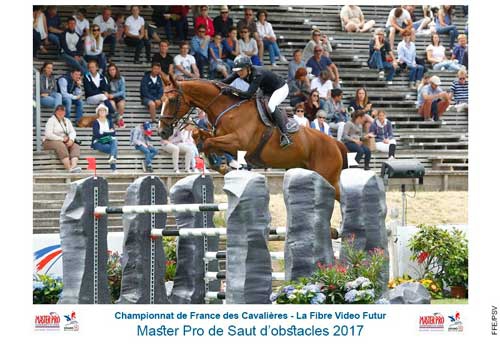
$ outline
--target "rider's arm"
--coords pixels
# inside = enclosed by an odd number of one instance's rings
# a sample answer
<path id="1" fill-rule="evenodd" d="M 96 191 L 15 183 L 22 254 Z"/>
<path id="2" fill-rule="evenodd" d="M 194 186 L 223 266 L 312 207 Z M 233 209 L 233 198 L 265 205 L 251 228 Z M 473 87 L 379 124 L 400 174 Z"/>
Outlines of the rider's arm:
<path id="1" fill-rule="evenodd" d="M 228 84 L 228 85 L 230 84 L 239 77 L 237 73 L 233 73 L 227 77 L 223 80 L 222 79 L 222 83 Z"/>
<path id="2" fill-rule="evenodd" d="M 253 97 L 253 96 L 257 91 L 261 84 L 261 83 L 263 76 L 259 74 L 258 74 L 250 84 L 248 90 L 246 91 L 238 91 L 238 96 L 242 98 L 246 98 L 248 99 Z"/>

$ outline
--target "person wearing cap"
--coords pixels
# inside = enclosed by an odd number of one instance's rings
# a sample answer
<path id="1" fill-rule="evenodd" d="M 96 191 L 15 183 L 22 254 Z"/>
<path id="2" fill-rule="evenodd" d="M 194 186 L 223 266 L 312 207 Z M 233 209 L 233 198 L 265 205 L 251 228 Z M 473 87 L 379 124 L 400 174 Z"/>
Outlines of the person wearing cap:
<path id="1" fill-rule="evenodd" d="M 400 68 L 408 68 L 409 72 L 409 87 L 415 90 L 420 82 L 423 76 L 424 72 L 424 66 L 417 64 L 416 59 L 416 48 L 415 44 L 411 40 L 411 33 L 408 31 L 404 31 L 402 35 L 403 35 L 403 40 L 398 44 L 397 51 L 398 57 L 398 61 Z"/>
<path id="2" fill-rule="evenodd" d="M 91 148 L 109 155 L 109 160 L 110 168 L 114 173 L 116 170 L 117 150 L 118 152 L 116 136 L 112 121 L 107 118 L 108 113 L 108 109 L 105 105 L 101 104 L 96 107 L 96 113 L 97 117 L 92 124 L 92 135 Z"/>
<path id="3" fill-rule="evenodd" d="M 58 105 L 55 109 L 54 114 L 48 120 L 45 126 L 45 134 L 43 140 L 43 144 L 44 150 L 54 150 L 66 170 L 72 173 L 76 173 L 81 171 L 81 168 L 77 166 L 80 154 L 80 146 L 76 141 L 76 132 L 70 120 L 65 117 L 65 105 Z"/>
<path id="4" fill-rule="evenodd" d="M 423 87 L 420 93 L 417 101 L 418 103 L 418 110 L 419 114 L 423 117 L 424 121 L 438 121 L 441 116 L 446 110 L 450 103 L 450 95 L 444 91 L 440 88 L 441 82 L 439 76 L 433 75 L 429 80 L 429 84 Z"/>
<path id="5" fill-rule="evenodd" d="M 374 109 L 372 114 L 375 116 L 375 120 L 370 127 L 369 133 L 373 134 L 375 138 L 375 146 L 377 151 L 388 153 L 388 158 L 391 159 L 395 158 L 396 145 L 396 141 L 394 137 L 392 127 L 392 123 L 386 117 L 386 113 L 382 110 L 378 110 Z"/>
<path id="6" fill-rule="evenodd" d="M 317 111 L 316 115 L 316 119 L 311 122 L 310 125 L 311 128 L 318 130 L 323 133 L 330 136 L 331 135 L 331 131 L 330 127 L 326 121 L 326 117 L 327 115 L 325 111 L 321 109 Z"/>
<path id="7" fill-rule="evenodd" d="M 220 15 L 214 18 L 213 22 L 214 28 L 216 34 L 219 33 L 223 37 L 227 37 L 233 26 L 233 20 L 229 15 L 229 9 L 227 5 L 222 5 L 220 8 Z"/>
<path id="8" fill-rule="evenodd" d="M 260 89 L 265 96 L 270 96 L 268 106 L 275 123 L 279 129 L 281 134 L 280 139 L 280 146 L 285 148 L 293 143 L 287 132 L 285 120 L 281 111 L 278 106 L 286 99 L 289 93 L 289 89 L 287 84 L 283 78 L 269 70 L 258 67 L 252 66 L 252 62 L 248 56 L 241 55 L 235 59 L 234 64 L 233 73 L 222 81 L 224 84 L 230 84 L 237 79 L 241 79 L 249 84 L 248 90 L 244 91 L 228 87 L 221 90 L 224 95 L 233 95 L 241 98 L 248 99 L 252 98 L 259 89 Z"/>
<path id="9" fill-rule="evenodd" d="M 161 65 L 158 62 L 152 63 L 151 71 L 146 71 L 142 79 L 140 89 L 140 93 L 143 105 L 147 107 L 149 111 L 152 122 L 156 122 L 156 110 L 162 106 L 163 88 L 163 82 L 160 76 L 161 70 Z"/>
<path id="10" fill-rule="evenodd" d="M 153 172 L 152 165 L 152 161 L 158 152 L 156 148 L 152 145 L 151 140 L 152 133 L 153 135 L 151 122 L 147 121 L 142 124 L 140 124 L 133 128 L 130 135 L 131 141 L 131 145 L 135 147 L 135 149 L 141 151 L 145 155 L 145 159 L 143 163 L 143 171 L 151 173 Z"/>
<path id="11" fill-rule="evenodd" d="M 362 140 L 373 136 L 374 135 L 369 133 L 362 137 L 363 128 L 362 127 L 363 119 L 365 114 L 363 110 L 356 110 L 352 116 L 350 121 L 345 124 L 342 139 L 342 141 L 350 152 L 356 152 L 355 159 L 359 164 L 364 155 L 364 170 L 370 170 L 370 166 L 371 152 L 369 148 L 363 144 Z"/>
<path id="12" fill-rule="evenodd" d="M 397 62 L 390 45 L 388 41 L 385 40 L 385 34 L 383 29 L 380 28 L 375 30 L 374 37 L 370 40 L 369 45 L 369 55 L 368 66 L 372 69 L 379 69 L 379 80 L 386 80 L 391 86 L 395 71 L 398 66 Z M 392 63 L 388 61 L 388 58 L 391 59 Z M 387 76 L 385 75 L 387 72 Z"/>

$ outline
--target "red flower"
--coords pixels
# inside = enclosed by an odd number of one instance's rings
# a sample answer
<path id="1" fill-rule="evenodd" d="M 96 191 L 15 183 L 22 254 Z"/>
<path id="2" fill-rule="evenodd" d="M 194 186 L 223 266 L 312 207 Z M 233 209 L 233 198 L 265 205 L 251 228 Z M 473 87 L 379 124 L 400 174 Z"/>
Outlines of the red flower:
<path id="1" fill-rule="evenodd" d="M 418 255 L 417 260 L 420 265 L 422 263 L 428 258 L 429 254 L 428 252 L 422 252 Z"/>

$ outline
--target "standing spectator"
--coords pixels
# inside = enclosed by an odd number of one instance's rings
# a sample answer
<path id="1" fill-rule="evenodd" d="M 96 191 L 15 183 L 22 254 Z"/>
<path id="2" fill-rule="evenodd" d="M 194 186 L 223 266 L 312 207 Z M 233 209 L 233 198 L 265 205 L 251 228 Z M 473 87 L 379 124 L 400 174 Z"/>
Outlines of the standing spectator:
<path id="1" fill-rule="evenodd" d="M 452 5 L 442 5 L 439 10 L 436 19 L 435 17 L 436 29 L 437 34 L 448 34 L 450 39 L 449 43 L 449 47 L 450 51 L 453 50 L 454 45 L 456 39 L 458 35 L 458 31 L 455 25 L 452 24 Z"/>
<path id="2" fill-rule="evenodd" d="M 159 63 L 161 67 L 161 72 L 162 80 L 166 81 L 167 76 L 174 73 L 174 61 L 172 57 L 168 52 L 169 48 L 169 41 L 165 40 L 162 40 L 159 45 L 159 52 L 154 54 L 152 59 L 152 63 Z"/>
<path id="3" fill-rule="evenodd" d="M 370 56 L 368 62 L 368 66 L 373 69 L 379 69 L 379 80 L 384 80 L 384 77 L 390 86 L 392 82 L 395 72 L 395 70 L 398 66 L 397 62 L 392 51 L 390 44 L 385 39 L 385 34 L 383 29 L 376 29 L 374 37 L 370 40 L 369 47 L 369 52 Z M 388 58 L 391 59 L 389 62 Z M 384 75 L 387 73 L 387 76 Z"/>
<path id="4" fill-rule="evenodd" d="M 386 117 L 385 111 L 381 110 L 374 110 L 374 113 L 376 113 L 376 118 L 370 127 L 370 132 L 375 138 L 375 142 L 376 150 L 382 152 L 388 153 L 388 159 L 395 159 L 396 141 L 393 134 L 392 123 Z"/>
<path id="5" fill-rule="evenodd" d="M 104 103 L 108 109 L 109 116 L 112 121 L 112 116 L 115 112 L 114 108 L 108 97 L 110 94 L 110 88 L 109 83 L 107 79 L 103 74 L 98 71 L 96 62 L 93 60 L 88 63 L 88 68 L 89 72 L 83 77 L 86 100 L 87 104 L 96 105 L 102 103 Z"/>
<path id="6" fill-rule="evenodd" d="M 150 122 L 147 121 L 142 124 L 138 125 L 131 130 L 131 145 L 135 147 L 135 149 L 141 151 L 145 156 L 143 163 L 143 172 L 153 173 L 152 162 L 154 158 L 158 152 L 156 148 L 152 145 L 151 141 L 152 131 L 152 126 Z"/>
<path id="7" fill-rule="evenodd" d="M 454 47 L 451 59 L 453 60 L 457 60 L 459 65 L 465 65 L 464 62 L 464 57 L 465 57 L 468 50 L 467 40 L 467 36 L 463 34 L 459 34 L 461 35 L 458 35 L 458 44 Z"/>
<path id="8" fill-rule="evenodd" d="M 318 111 L 320 108 L 319 93 L 317 90 L 313 89 L 309 97 L 305 103 L 304 105 L 305 109 L 305 115 L 307 119 L 311 122 L 315 120 L 316 119 L 316 115 Z"/>
<path id="9" fill-rule="evenodd" d="M 254 38 L 257 44 L 258 48 L 258 57 L 260 62 L 263 63 L 263 56 L 264 46 L 262 38 L 259 34 L 257 30 L 256 22 L 253 14 L 253 10 L 250 8 L 244 8 L 244 18 L 237 23 L 238 31 L 241 32 L 243 28 L 247 28 L 249 32 L 249 37 Z"/>
<path id="10" fill-rule="evenodd" d="M 290 105 L 294 106 L 307 100 L 311 91 L 311 85 L 307 76 L 307 71 L 305 67 L 301 67 L 297 69 L 295 74 L 295 78 L 289 82 Z"/>
<path id="11" fill-rule="evenodd" d="M 372 115 L 370 116 L 372 108 L 372 104 L 370 102 L 365 88 L 361 87 L 356 90 L 355 97 L 350 103 L 349 106 L 355 111 L 362 110 L 364 114 L 362 124 L 365 131 L 367 133 L 373 121 Z"/>
<path id="12" fill-rule="evenodd" d="M 57 6 L 48 6 L 45 14 L 48 31 L 48 40 L 56 46 L 56 50 L 59 55 L 61 48 L 61 40 L 60 36 L 62 35 L 64 31 L 61 25 L 62 25 L 61 20 L 57 12 Z"/>
<path id="13" fill-rule="evenodd" d="M 48 29 L 47 24 L 46 17 L 42 10 L 42 6 L 33 6 L 33 28 L 39 36 L 40 42 L 36 45 L 36 49 L 34 49 L 34 55 L 39 48 L 43 53 L 48 53 L 45 47 L 48 43 Z"/>
<path id="14" fill-rule="evenodd" d="M 251 60 L 253 65 L 257 66 L 261 66 L 262 64 L 258 54 L 259 50 L 257 42 L 250 34 L 250 29 L 247 27 L 242 27 L 240 30 L 240 36 L 239 45 L 241 54 L 248 56 Z"/>
<path id="15" fill-rule="evenodd" d="M 83 57 L 83 42 L 81 39 L 80 35 L 77 34 L 75 30 L 76 26 L 76 22 L 73 17 L 69 17 L 67 21 L 67 28 L 61 36 L 62 52 L 62 59 L 72 68 L 79 68 L 83 74 L 87 73 L 86 63 L 87 63 Z"/>
<path id="16" fill-rule="evenodd" d="M 83 115 L 82 87 L 82 81 L 81 79 L 82 75 L 80 69 L 73 69 L 70 73 L 62 76 L 58 79 L 57 83 L 58 87 L 58 91 L 62 96 L 62 100 L 66 112 L 65 116 L 67 119 L 71 119 L 71 107 L 73 103 L 75 106 L 75 123 L 78 123 Z"/>
<path id="17" fill-rule="evenodd" d="M 229 9 L 227 5 L 222 5 L 220 9 L 220 15 L 214 18 L 213 22 L 214 26 L 215 33 L 219 33 L 223 37 L 227 37 L 233 26 L 233 20 L 229 15 Z"/>
<path id="18" fill-rule="evenodd" d="M 114 173 L 116 170 L 116 164 L 118 149 L 116 134 L 112 122 L 107 118 L 108 114 L 108 108 L 102 104 L 101 104 L 97 106 L 96 111 L 97 118 L 92 122 L 92 135 L 91 148 L 109 155 L 108 163 L 110 164 L 110 168 Z"/>
<path id="19" fill-rule="evenodd" d="M 369 148 L 363 144 L 362 139 L 362 124 L 365 113 L 361 110 L 359 110 L 354 112 L 350 121 L 345 124 L 343 134 L 342 140 L 350 152 L 356 152 L 355 159 L 359 164 L 364 155 L 364 170 L 370 170 L 370 166 L 371 152 Z M 363 137 L 368 138 L 373 136 L 373 134 L 368 134 Z"/>
<path id="20" fill-rule="evenodd" d="M 85 8 L 79 8 L 74 16 L 76 23 L 76 32 L 83 38 L 85 38 L 89 33 L 90 24 L 88 20 L 86 19 L 87 11 Z"/>
<path id="21" fill-rule="evenodd" d="M 110 57 L 114 56 L 116 47 L 116 41 L 117 41 L 116 37 L 117 27 L 115 21 L 112 16 L 112 12 L 109 7 L 105 7 L 102 11 L 102 14 L 97 16 L 93 21 L 93 24 L 99 26 L 101 35 L 104 39 L 103 44 L 110 44 Z"/>
<path id="22" fill-rule="evenodd" d="M 199 26 L 202 25 L 204 26 L 206 30 L 206 34 L 209 38 L 209 39 L 215 35 L 215 32 L 213 20 L 208 16 L 208 6 L 204 5 L 202 5 L 200 9 L 200 14 L 195 20 L 195 25 L 194 27 L 195 31 L 198 31 Z"/>
<path id="23" fill-rule="evenodd" d="M 326 35 L 323 35 L 319 29 L 314 29 L 311 34 L 312 36 L 310 41 L 306 45 L 303 51 L 303 56 L 305 61 L 307 61 L 314 56 L 314 48 L 318 45 L 322 47 L 324 56 L 329 58 L 331 53 L 332 53 L 333 49 Z"/>
<path id="24" fill-rule="evenodd" d="M 93 60 L 97 61 L 99 66 L 100 72 L 104 72 L 106 70 L 107 62 L 106 56 L 103 50 L 103 46 L 104 40 L 101 35 L 99 25 L 93 24 L 91 29 L 91 33 L 85 37 L 85 54 L 84 58 L 88 61 Z"/>
<path id="25" fill-rule="evenodd" d="M 446 110 L 449 105 L 450 101 L 450 96 L 439 87 L 441 83 L 440 78 L 436 75 L 429 78 L 429 84 L 423 87 L 419 95 L 418 104 L 419 108 L 418 112 L 424 119 L 424 121 L 438 121 L 441 116 Z"/>
<path id="26" fill-rule="evenodd" d="M 409 87 L 412 89 L 416 89 L 422 78 L 424 73 L 424 67 L 416 63 L 416 49 L 415 45 L 411 40 L 411 36 L 410 32 L 406 31 L 403 34 L 403 40 L 398 45 L 397 49 L 399 66 L 403 69 L 408 68 L 409 72 Z"/>
<path id="27" fill-rule="evenodd" d="M 344 5 L 341 10 L 340 15 L 343 30 L 347 32 L 368 32 L 375 24 L 374 20 L 365 21 L 363 13 L 359 6 L 353 5 Z"/>
<path id="28" fill-rule="evenodd" d="M 179 173 L 179 153 L 184 154 L 185 156 L 185 172 L 191 172 L 190 168 L 194 155 L 191 145 L 184 140 L 186 139 L 184 135 L 183 130 L 182 131 L 179 125 L 174 128 L 173 134 L 166 140 L 162 139 L 160 142 L 161 144 L 160 150 L 164 151 L 172 155 L 173 167 L 175 173 Z"/>
<path id="29" fill-rule="evenodd" d="M 316 89 L 318 92 L 320 96 L 320 107 L 322 107 L 325 101 L 330 98 L 330 94 L 332 89 L 333 89 L 333 85 L 331 81 L 328 77 L 329 77 L 328 71 L 323 69 L 320 73 L 319 77 L 316 78 L 311 81 L 311 89 Z"/>
<path id="30" fill-rule="evenodd" d="M 330 128 L 335 129 L 337 134 L 337 140 L 341 141 L 343 134 L 343 130 L 345 123 L 349 121 L 349 117 L 345 108 L 342 101 L 343 93 L 341 89 L 336 88 L 331 91 L 331 98 L 326 101 L 322 109 L 326 112 L 326 117 L 329 123 Z"/>
<path id="31" fill-rule="evenodd" d="M 225 79 L 228 75 L 229 66 L 223 59 L 223 52 L 222 39 L 221 35 L 217 33 L 214 37 L 214 41 L 209 44 L 210 64 L 210 70 L 211 80 L 217 72 L 221 73 Z"/>
<path id="32" fill-rule="evenodd" d="M 240 50 L 239 43 L 237 37 L 237 30 L 234 26 L 230 28 L 226 38 L 222 41 L 224 61 L 228 64 L 231 69 L 234 64 L 234 59 L 240 55 Z"/>
<path id="33" fill-rule="evenodd" d="M 156 123 L 156 109 L 160 108 L 162 105 L 163 87 L 163 83 L 160 76 L 161 70 L 161 65 L 158 63 L 153 63 L 150 72 L 145 72 L 143 79 L 142 77 L 140 92 L 143 105 L 147 107 L 149 111 L 152 123 Z"/>
<path id="34" fill-rule="evenodd" d="M 40 70 L 40 102 L 43 107 L 47 107 L 53 109 L 62 103 L 62 96 L 57 90 L 57 83 L 55 78 L 53 75 L 53 66 L 52 62 L 45 62 Z"/>
<path id="35" fill-rule="evenodd" d="M 456 110 L 460 112 L 464 111 L 468 111 L 468 89 L 467 70 L 463 69 L 457 72 L 457 79 L 453 81 L 450 91 L 453 99 L 455 103 L 454 106 Z"/>
<path id="36" fill-rule="evenodd" d="M 54 150 L 56 154 L 61 161 L 67 171 L 71 173 L 76 173 L 81 172 L 81 168 L 77 166 L 80 154 L 80 145 L 75 142 L 76 136 L 76 132 L 70 121 L 64 117 L 66 112 L 64 105 L 58 105 L 55 109 L 54 114 L 47 122 L 45 128 L 45 133 L 43 141 L 44 150 Z"/>
<path id="37" fill-rule="evenodd" d="M 306 127 L 310 127 L 310 125 L 309 121 L 305 116 L 305 107 L 303 102 L 302 102 L 295 105 L 294 113 L 293 118 L 299 125 Z"/>
<path id="38" fill-rule="evenodd" d="M 321 71 L 327 70 L 329 74 L 329 79 L 336 85 L 340 85 L 341 81 L 339 73 L 337 68 L 330 58 L 323 55 L 323 48 L 318 44 L 314 49 L 314 55 L 307 61 L 306 66 L 311 68 L 311 72 L 314 76 L 318 77 Z"/>
<path id="39" fill-rule="evenodd" d="M 306 68 L 306 64 L 304 60 L 302 58 L 302 52 L 300 49 L 296 49 L 293 54 L 293 60 L 290 61 L 288 67 L 288 81 L 294 80 L 295 79 L 296 71 L 301 67 L 305 69 Z"/>
<path id="40" fill-rule="evenodd" d="M 181 78 L 199 78 L 200 74 L 195 59 L 192 55 L 188 54 L 189 50 L 189 43 L 185 41 L 180 44 L 180 53 L 174 58 L 175 70 L 176 75 Z"/>
<path id="41" fill-rule="evenodd" d="M 445 48 L 441 45 L 439 33 L 434 33 L 431 37 L 431 44 L 427 45 L 426 52 L 428 62 L 432 64 L 434 71 L 445 70 L 458 71 L 463 67 L 456 62 L 452 60 L 450 60 L 446 57 Z"/>
<path id="42" fill-rule="evenodd" d="M 265 49 L 269 50 L 270 61 L 272 66 L 276 67 L 275 59 L 278 58 L 281 62 L 286 63 L 288 62 L 286 58 L 281 53 L 279 47 L 277 43 L 277 38 L 273 30 L 272 26 L 267 20 L 268 14 L 266 10 L 259 10 L 257 14 L 258 20 L 256 24 L 258 35 L 262 38 Z"/>
<path id="43" fill-rule="evenodd" d="M 403 34 L 403 32 L 408 31 L 414 36 L 415 32 L 412 21 L 411 16 L 407 10 L 401 7 L 397 7 L 392 9 L 389 14 L 386 24 L 386 30 L 389 34 L 389 39 L 391 51 L 394 49 L 394 45 L 395 37 L 396 33 Z"/>
<path id="44" fill-rule="evenodd" d="M 131 6 L 131 15 L 126 19 L 125 24 L 125 29 L 124 33 L 125 37 L 125 43 L 129 46 L 135 47 L 134 64 L 140 64 L 140 57 L 143 47 L 145 47 L 146 58 L 147 62 L 151 60 L 151 43 L 147 36 L 145 29 L 145 23 L 144 18 L 139 15 L 140 11 L 139 6 Z"/>
<path id="45" fill-rule="evenodd" d="M 115 64 L 111 62 L 108 66 L 107 72 L 107 76 L 109 83 L 110 89 L 110 93 L 108 94 L 108 98 L 112 106 L 117 111 L 118 115 L 115 122 L 119 128 L 125 127 L 124 119 L 123 118 L 125 110 L 126 98 L 126 86 L 124 77 L 120 75 L 120 72 L 118 68 Z"/>
<path id="46" fill-rule="evenodd" d="M 330 136 L 331 135 L 331 131 L 330 127 L 326 121 L 326 112 L 321 109 L 317 111 L 316 115 L 316 119 L 314 120 L 310 123 L 310 127 Z"/>
<path id="47" fill-rule="evenodd" d="M 192 53 L 195 58 L 198 69 L 200 72 L 200 74 L 203 74 L 205 68 L 209 63 L 209 52 L 210 36 L 206 35 L 207 31 L 205 25 L 201 24 L 196 28 L 196 35 L 192 37 L 191 45 Z"/>

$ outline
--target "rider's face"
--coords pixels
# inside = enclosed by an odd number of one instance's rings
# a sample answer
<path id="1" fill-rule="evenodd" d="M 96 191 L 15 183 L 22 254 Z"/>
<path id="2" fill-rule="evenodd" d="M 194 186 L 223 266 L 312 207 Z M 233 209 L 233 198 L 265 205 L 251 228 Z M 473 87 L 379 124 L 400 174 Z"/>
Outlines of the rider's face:
<path id="1" fill-rule="evenodd" d="M 245 79 L 248 75 L 248 69 L 246 68 L 244 68 L 238 71 L 237 72 L 238 76 L 243 79 L 244 77 Z"/>

